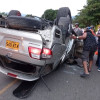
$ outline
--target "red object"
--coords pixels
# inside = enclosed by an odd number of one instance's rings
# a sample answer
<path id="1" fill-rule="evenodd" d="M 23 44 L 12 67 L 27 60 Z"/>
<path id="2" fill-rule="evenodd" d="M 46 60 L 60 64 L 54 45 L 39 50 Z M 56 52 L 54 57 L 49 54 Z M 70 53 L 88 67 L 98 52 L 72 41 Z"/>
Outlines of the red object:
<path id="1" fill-rule="evenodd" d="M 21 13 L 19 12 L 17 12 L 17 16 L 21 16 Z"/>
<path id="2" fill-rule="evenodd" d="M 96 35 L 92 29 L 90 29 L 93 35 L 96 36 Z"/>
<path id="3" fill-rule="evenodd" d="M 43 48 L 43 50 L 42 54 L 51 55 L 52 55 L 52 51 L 51 50 L 47 48 Z"/>
<path id="4" fill-rule="evenodd" d="M 51 50 L 47 48 L 43 48 L 42 57 L 43 58 L 51 58 L 52 56 L 52 51 Z"/>
<path id="5" fill-rule="evenodd" d="M 98 55 L 98 51 L 97 52 L 96 50 L 95 55 Z"/>
<path id="6" fill-rule="evenodd" d="M 29 47 L 28 50 L 29 50 L 29 54 L 31 58 L 40 59 L 40 54 L 41 56 L 42 49 L 37 48 L 33 47 Z"/>
<path id="7" fill-rule="evenodd" d="M 17 75 L 10 73 L 6 74 L 12 77 L 15 77 L 16 79 Z"/>
<path id="8" fill-rule="evenodd" d="M 52 51 L 49 49 L 48 48 L 43 48 L 43 50 L 42 49 L 36 48 L 35 47 L 30 47 L 28 49 L 29 50 L 29 54 L 31 58 L 40 59 L 40 57 L 42 58 L 51 58 L 52 55 Z M 42 54 L 42 55 L 41 54 Z M 41 55 L 41 56 L 40 56 Z"/>
<path id="9" fill-rule="evenodd" d="M 33 47 L 29 47 L 29 53 L 34 53 L 32 54 L 40 55 L 42 50 L 38 48 Z"/>

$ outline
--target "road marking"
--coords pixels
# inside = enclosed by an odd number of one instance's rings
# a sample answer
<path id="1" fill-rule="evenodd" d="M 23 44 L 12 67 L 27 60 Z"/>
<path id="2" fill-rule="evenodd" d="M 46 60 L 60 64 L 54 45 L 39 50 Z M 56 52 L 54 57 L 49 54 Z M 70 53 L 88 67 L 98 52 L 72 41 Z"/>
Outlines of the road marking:
<path id="1" fill-rule="evenodd" d="M 0 90 L 0 95 L 4 93 L 7 89 L 14 85 L 18 80 L 16 78 L 15 80 L 8 84 L 7 86 Z"/>

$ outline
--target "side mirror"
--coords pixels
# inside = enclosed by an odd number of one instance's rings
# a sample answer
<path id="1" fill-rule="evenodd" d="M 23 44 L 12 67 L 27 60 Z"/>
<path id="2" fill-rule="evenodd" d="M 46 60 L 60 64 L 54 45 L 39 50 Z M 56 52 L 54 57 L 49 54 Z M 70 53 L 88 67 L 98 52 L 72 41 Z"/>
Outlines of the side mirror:
<path id="1" fill-rule="evenodd" d="M 60 38 L 60 30 L 56 29 L 55 32 L 55 37 Z"/>

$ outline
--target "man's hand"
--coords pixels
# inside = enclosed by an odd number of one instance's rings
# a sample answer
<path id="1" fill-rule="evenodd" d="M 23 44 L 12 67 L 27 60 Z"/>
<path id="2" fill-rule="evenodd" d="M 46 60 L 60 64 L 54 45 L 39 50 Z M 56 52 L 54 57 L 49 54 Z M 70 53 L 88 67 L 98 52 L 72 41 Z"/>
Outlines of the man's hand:
<path id="1" fill-rule="evenodd" d="M 72 39 L 76 39 L 76 36 L 74 35 L 71 36 Z"/>
<path id="2" fill-rule="evenodd" d="M 98 37 L 100 37 L 100 34 L 95 35 Z"/>

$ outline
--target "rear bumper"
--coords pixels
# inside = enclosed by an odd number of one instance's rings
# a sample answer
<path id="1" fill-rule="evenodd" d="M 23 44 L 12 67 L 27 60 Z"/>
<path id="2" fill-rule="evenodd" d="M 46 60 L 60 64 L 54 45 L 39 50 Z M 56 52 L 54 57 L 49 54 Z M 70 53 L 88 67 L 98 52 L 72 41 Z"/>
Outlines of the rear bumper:
<path id="1" fill-rule="evenodd" d="M 19 61 L 17 63 L 21 62 L 23 64 L 27 64 L 31 66 L 36 67 L 36 71 L 32 73 L 31 74 L 31 69 L 30 72 L 26 73 L 28 72 L 19 71 L 21 70 L 17 70 L 13 67 L 14 66 L 10 67 L 6 65 L 6 68 L 2 63 L 0 66 L 0 72 L 8 76 L 22 80 L 31 81 L 32 81 L 36 80 L 40 78 L 40 69 L 44 67 L 46 64 L 46 60 L 44 59 L 42 60 L 34 59 L 30 57 L 23 55 L 19 53 L 16 53 L 12 51 L 12 52 L 8 50 L 4 50 L 0 48 L 0 56 L 1 60 L 0 61 L 2 60 L 2 57 L 5 59 L 7 59 L 6 57 L 8 56 L 9 53 L 11 53 L 11 58 L 9 55 L 9 57 L 7 57 L 13 59 L 10 61 L 13 62 L 12 60 L 16 61 L 14 63 L 17 61 Z M 3 59 L 4 64 L 5 62 L 7 60 L 4 61 Z M 29 67 L 28 65 L 27 70 Z M 47 63 L 50 64 L 50 62 Z M 9 72 L 10 74 L 11 75 L 8 74 Z M 9 60 L 11 59 L 8 59 L 8 61 Z M 25 66 L 24 68 L 26 68 Z"/>
<path id="2" fill-rule="evenodd" d="M 39 79 L 40 75 L 41 74 L 39 74 L 42 67 L 42 66 L 33 65 L 19 61 L 17 63 L 16 59 L 15 62 L 13 59 L 13 61 L 8 59 L 4 56 L 0 56 L 0 72 L 8 76 L 22 80 L 31 81 L 33 81 Z"/>
<path id="3" fill-rule="evenodd" d="M 21 80 L 32 81 L 39 79 L 38 73 L 36 76 L 36 74 L 34 75 L 35 74 L 31 75 L 25 74 L 15 71 L 12 71 L 3 67 L 0 66 L 0 72 L 8 76 L 9 76 L 8 73 L 11 73 L 17 76 L 12 78 L 16 78 Z M 10 77 L 12 77 L 11 75 Z"/>

